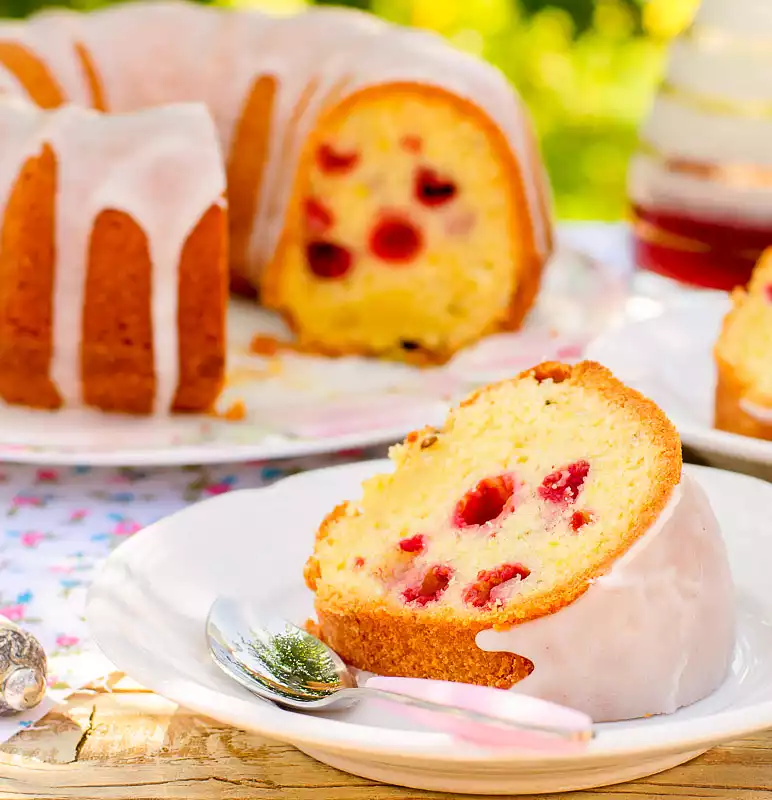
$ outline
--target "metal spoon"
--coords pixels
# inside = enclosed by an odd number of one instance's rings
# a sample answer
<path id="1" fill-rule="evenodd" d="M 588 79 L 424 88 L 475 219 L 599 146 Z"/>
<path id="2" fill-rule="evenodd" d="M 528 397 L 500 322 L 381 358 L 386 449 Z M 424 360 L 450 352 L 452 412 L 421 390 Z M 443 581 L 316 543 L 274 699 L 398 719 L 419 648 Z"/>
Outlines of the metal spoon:
<path id="1" fill-rule="evenodd" d="M 493 688 L 421 679 L 374 677 L 361 686 L 338 655 L 317 638 L 293 624 L 270 613 L 264 613 L 255 604 L 220 597 L 210 609 L 206 624 L 206 634 L 210 652 L 215 662 L 226 674 L 256 695 L 292 710 L 316 711 L 334 706 L 351 705 L 364 697 L 399 704 L 412 716 L 467 740 L 499 746 L 513 744 L 538 748 L 575 747 L 594 738 L 592 720 L 582 713 L 540 700 Z"/>

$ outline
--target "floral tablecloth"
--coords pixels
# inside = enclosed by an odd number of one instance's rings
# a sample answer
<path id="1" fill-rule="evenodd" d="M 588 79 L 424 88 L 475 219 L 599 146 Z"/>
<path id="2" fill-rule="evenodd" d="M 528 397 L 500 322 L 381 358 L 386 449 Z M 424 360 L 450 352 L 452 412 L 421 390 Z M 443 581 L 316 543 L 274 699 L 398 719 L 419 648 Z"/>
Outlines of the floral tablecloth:
<path id="1" fill-rule="evenodd" d="M 176 469 L 142 469 L 42 468 L 0 464 L 0 614 L 20 624 L 39 638 L 49 656 L 49 690 L 47 700 L 31 714 L 0 719 L 0 743 L 30 724 L 73 690 L 108 673 L 111 668 L 89 640 L 83 616 L 86 593 L 94 571 L 117 545 L 145 526 L 189 504 L 232 490 L 263 486 L 288 475 L 304 470 L 361 458 L 382 456 L 383 450 L 341 452 L 331 456 L 277 462 Z"/>

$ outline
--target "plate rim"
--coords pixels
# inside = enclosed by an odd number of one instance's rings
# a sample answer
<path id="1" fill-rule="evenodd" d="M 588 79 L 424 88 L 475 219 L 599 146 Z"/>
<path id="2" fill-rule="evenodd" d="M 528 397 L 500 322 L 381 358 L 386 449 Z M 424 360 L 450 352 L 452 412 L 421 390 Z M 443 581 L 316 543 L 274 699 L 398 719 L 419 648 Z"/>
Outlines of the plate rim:
<path id="1" fill-rule="evenodd" d="M 751 437 L 697 424 L 669 411 L 664 405 L 658 404 L 677 428 L 683 444 L 696 450 L 739 459 L 762 465 L 772 465 L 772 441 Z M 591 340 L 585 349 L 584 358 L 607 365 L 603 357 L 603 351 L 611 340 L 618 336 L 619 332 L 647 326 L 666 317 L 677 317 L 697 311 L 709 314 L 717 328 L 720 320 L 729 308 L 729 297 L 724 293 L 709 292 L 705 294 L 691 295 L 667 302 L 661 312 L 655 316 L 633 320 L 627 319 L 607 329 Z M 625 383 L 625 375 L 609 366 L 616 376 Z M 638 391 L 647 394 L 647 388 L 638 386 Z"/>
<path id="2" fill-rule="evenodd" d="M 247 463 L 253 461 L 273 461 L 323 455 L 333 455 L 339 452 L 393 444 L 404 439 L 420 422 L 413 425 L 400 425 L 318 439 L 291 438 L 285 437 L 283 442 L 266 447 L 265 440 L 252 444 L 214 445 L 180 445 L 153 449 L 145 448 L 96 451 L 83 451 L 63 448 L 47 450 L 23 445 L 16 451 L 15 446 L 0 444 L 0 463 L 73 467 L 88 466 L 97 468 L 108 467 L 159 468 L 195 465 L 208 466 Z M 271 434 L 270 439 L 281 438 L 281 434 Z"/>
<path id="3" fill-rule="evenodd" d="M 651 730 L 645 741 L 609 746 L 605 740 L 603 749 L 591 745 L 589 749 L 574 753 L 546 753 L 527 751 L 466 748 L 450 751 L 448 745 L 452 741 L 448 735 L 439 733 L 389 730 L 384 739 L 396 738 L 387 734 L 408 733 L 412 736 L 409 752 L 403 743 L 382 741 L 377 744 L 363 742 L 362 733 L 374 731 L 372 726 L 285 711 L 255 698 L 254 702 L 263 704 L 269 718 L 257 725 L 253 715 L 230 712 L 223 722 L 295 745 L 344 754 L 359 753 L 403 762 L 450 761 L 468 766 L 502 764 L 513 762 L 600 762 L 609 759 L 706 750 L 720 743 L 772 727 L 772 700 L 750 707 L 723 710 L 704 716 L 664 723 Z M 361 479 L 394 466 L 388 459 L 373 459 L 317 469 L 286 477 L 266 487 L 239 490 L 199 502 L 194 506 L 228 503 L 233 496 L 286 491 L 287 485 L 315 479 L 322 474 L 351 472 Z M 104 648 L 93 613 L 100 582 L 122 555 L 153 535 L 169 518 L 185 514 L 189 506 L 149 526 L 118 546 L 99 568 L 87 593 L 85 616 L 92 639 L 109 660 L 114 663 L 108 648 Z M 772 484 L 759 478 L 713 467 L 685 464 L 685 470 L 698 478 L 706 473 L 720 474 L 742 482 L 756 483 L 766 491 L 772 489 Z M 198 713 L 218 718 L 212 710 L 215 704 L 200 703 L 185 694 L 168 694 L 137 677 L 150 689 Z M 222 696 L 217 691 L 196 682 L 197 694 L 214 698 Z M 629 738 L 624 731 L 614 731 L 608 738 L 620 739 Z M 711 721 L 710 732 L 704 732 L 706 719 Z M 633 737 L 638 738 L 643 728 L 638 728 Z M 296 724 L 302 715 L 304 723 Z"/>

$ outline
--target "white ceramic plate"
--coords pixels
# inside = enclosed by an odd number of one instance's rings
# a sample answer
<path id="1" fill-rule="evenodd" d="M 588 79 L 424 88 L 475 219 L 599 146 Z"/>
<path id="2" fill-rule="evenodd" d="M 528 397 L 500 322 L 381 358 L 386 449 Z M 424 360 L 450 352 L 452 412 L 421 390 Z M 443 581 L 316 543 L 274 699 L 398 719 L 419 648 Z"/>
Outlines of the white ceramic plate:
<path id="1" fill-rule="evenodd" d="M 659 404 L 677 427 L 684 443 L 698 452 L 711 464 L 749 471 L 772 480 L 772 442 L 716 430 L 713 426 L 713 409 L 716 375 L 712 352 L 723 318 L 729 307 L 729 299 L 725 293 L 700 292 L 686 295 L 666 305 L 661 313 L 609 329 L 587 347 L 585 356 L 605 364 L 622 381 L 636 388 Z"/>
<path id="2" fill-rule="evenodd" d="M 718 743 L 772 726 L 772 584 L 769 580 L 772 542 L 767 534 L 772 485 L 741 475 L 698 467 L 689 468 L 707 491 L 723 526 L 739 596 L 739 636 L 732 673 L 714 696 L 670 716 L 599 726 L 599 734 L 586 752 L 566 756 L 483 749 L 456 744 L 449 736 L 416 727 L 364 702 L 353 709 L 310 716 L 283 710 L 257 698 L 226 678 L 208 657 L 204 637 L 205 618 L 211 603 L 220 594 L 253 597 L 299 623 L 311 616 L 313 598 L 302 582 L 302 568 L 312 547 L 315 530 L 323 515 L 342 499 L 358 496 L 361 480 L 389 467 L 387 462 L 368 462 L 301 474 L 264 489 L 235 492 L 193 506 L 142 531 L 114 551 L 92 585 L 86 614 L 93 637 L 115 666 L 149 688 L 200 713 L 287 742 L 325 763 L 368 778 L 418 788 L 458 792 L 507 794 L 573 790 L 634 779 L 680 764 Z"/>
<path id="3" fill-rule="evenodd" d="M 539 301 L 522 333 L 492 336 L 462 352 L 441 368 L 420 369 L 363 358 L 325 359 L 284 351 L 271 358 L 250 353 L 250 343 L 257 333 L 289 340 L 290 335 L 279 318 L 247 301 L 232 299 L 229 310 L 227 386 L 217 405 L 222 412 L 241 400 L 247 412 L 243 420 L 232 422 L 210 416 L 191 415 L 160 419 L 140 419 L 81 410 L 68 410 L 52 413 L 0 406 L 0 460 L 37 463 L 138 466 L 228 462 L 301 456 L 397 441 L 414 428 L 443 419 L 449 404 L 479 385 L 529 367 L 545 358 L 576 359 L 585 345 L 622 307 L 626 286 L 624 266 L 606 265 L 565 246 L 550 262 Z"/>

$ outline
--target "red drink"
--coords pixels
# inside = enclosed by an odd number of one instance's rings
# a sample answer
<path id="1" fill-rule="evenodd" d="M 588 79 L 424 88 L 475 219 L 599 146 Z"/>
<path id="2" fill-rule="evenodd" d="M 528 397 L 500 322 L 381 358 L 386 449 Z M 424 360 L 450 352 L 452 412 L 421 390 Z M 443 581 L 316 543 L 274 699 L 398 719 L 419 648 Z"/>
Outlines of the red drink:
<path id="1" fill-rule="evenodd" d="M 643 268 L 683 283 L 706 288 L 728 290 L 747 283 L 754 265 L 765 248 L 772 245 L 772 227 L 758 227 L 729 220 L 722 222 L 704 219 L 690 214 L 659 210 L 633 205 L 634 254 L 636 263 Z"/>

